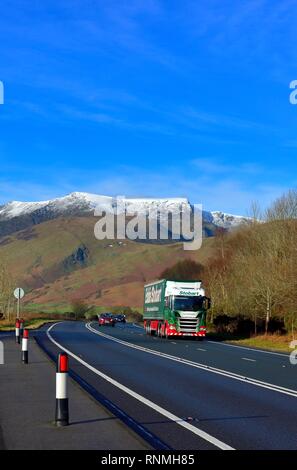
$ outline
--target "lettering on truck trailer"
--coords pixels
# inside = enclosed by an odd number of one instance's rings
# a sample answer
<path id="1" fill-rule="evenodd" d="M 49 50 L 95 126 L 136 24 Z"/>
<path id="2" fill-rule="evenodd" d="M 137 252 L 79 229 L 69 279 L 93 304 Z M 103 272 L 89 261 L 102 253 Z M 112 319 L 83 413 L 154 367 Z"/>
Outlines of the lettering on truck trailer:
<path id="1" fill-rule="evenodd" d="M 145 303 L 153 303 L 160 302 L 161 300 L 162 288 L 158 288 L 153 286 L 151 287 L 146 288 L 145 297 Z"/>

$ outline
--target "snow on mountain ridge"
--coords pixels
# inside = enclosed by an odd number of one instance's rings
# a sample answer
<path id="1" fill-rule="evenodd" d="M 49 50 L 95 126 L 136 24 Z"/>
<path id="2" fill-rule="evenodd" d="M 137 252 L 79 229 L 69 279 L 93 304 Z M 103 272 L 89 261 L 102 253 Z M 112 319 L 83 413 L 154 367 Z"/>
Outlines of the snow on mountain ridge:
<path id="1" fill-rule="evenodd" d="M 12 201 L 0 207 L 0 221 L 8 220 L 17 217 L 29 215 L 43 210 L 53 212 L 54 214 L 61 215 L 78 210 L 86 213 L 96 209 L 109 212 L 118 203 L 118 208 L 125 200 L 125 206 L 129 212 L 148 213 L 154 215 L 163 210 L 168 210 L 175 212 L 192 210 L 192 207 L 187 198 L 159 198 L 155 199 L 151 198 L 112 198 L 114 197 L 81 192 L 74 192 L 62 197 L 50 200 L 33 202 L 28 202 Z M 219 211 L 203 211 L 203 221 L 207 223 L 211 223 L 218 227 L 229 228 L 235 227 L 247 222 L 250 218 L 241 216 L 229 214 Z"/>
<path id="2" fill-rule="evenodd" d="M 252 219 L 251 218 L 230 214 L 225 213 L 220 211 L 212 211 L 210 212 L 213 218 L 212 223 L 220 227 L 226 228 L 238 226 L 248 222 Z"/>

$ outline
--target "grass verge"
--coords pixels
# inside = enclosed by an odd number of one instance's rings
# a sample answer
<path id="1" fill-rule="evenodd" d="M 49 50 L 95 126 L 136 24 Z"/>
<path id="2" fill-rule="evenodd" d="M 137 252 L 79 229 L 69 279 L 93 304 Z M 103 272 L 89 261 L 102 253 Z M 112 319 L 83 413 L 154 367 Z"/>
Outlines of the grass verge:
<path id="1" fill-rule="evenodd" d="M 212 340 L 225 342 L 231 344 L 266 350 L 277 352 L 281 352 L 290 353 L 294 348 L 290 348 L 290 344 L 293 339 L 291 335 L 281 335 L 277 334 L 259 335 L 247 338 L 226 333 L 221 333 L 209 332 L 207 336 Z"/>
<path id="2" fill-rule="evenodd" d="M 260 335 L 251 338 L 247 338 L 243 339 L 227 341 L 228 343 L 250 347 L 268 350 L 270 351 L 290 353 L 294 348 L 290 348 L 290 344 L 292 340 L 292 335 Z"/>
<path id="3" fill-rule="evenodd" d="M 38 318 L 28 319 L 28 321 L 25 317 L 25 327 L 31 330 L 39 328 L 45 324 L 47 323 L 56 322 L 60 320 L 58 319 L 42 318 Z M 0 331 L 11 331 L 15 329 L 15 324 L 12 322 L 4 321 L 0 323 Z"/>

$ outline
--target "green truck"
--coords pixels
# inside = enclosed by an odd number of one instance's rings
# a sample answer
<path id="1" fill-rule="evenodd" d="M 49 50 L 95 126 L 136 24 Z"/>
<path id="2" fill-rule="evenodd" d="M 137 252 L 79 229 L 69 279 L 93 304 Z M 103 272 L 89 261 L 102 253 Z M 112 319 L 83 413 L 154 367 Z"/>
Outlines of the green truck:
<path id="1" fill-rule="evenodd" d="M 144 323 L 144 327 L 147 334 L 156 334 L 161 337 L 170 337 L 191 336 L 199 338 L 205 337 L 206 333 L 206 315 L 207 311 L 210 307 L 210 299 L 206 297 L 201 281 L 176 281 L 163 279 L 144 286 L 144 308 L 143 313 Z"/>

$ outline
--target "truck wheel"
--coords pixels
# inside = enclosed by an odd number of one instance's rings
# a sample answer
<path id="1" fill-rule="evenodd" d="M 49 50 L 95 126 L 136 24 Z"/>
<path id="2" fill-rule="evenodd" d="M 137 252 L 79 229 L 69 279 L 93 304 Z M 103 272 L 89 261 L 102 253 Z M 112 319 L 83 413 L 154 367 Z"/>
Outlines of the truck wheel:
<path id="1" fill-rule="evenodd" d="M 153 336 L 155 335 L 155 330 L 152 329 L 150 324 L 150 335 Z"/>
<path id="2" fill-rule="evenodd" d="M 161 330 L 162 326 L 161 323 L 160 324 L 159 322 L 157 331 L 157 335 L 160 339 L 162 336 Z"/>
<path id="3" fill-rule="evenodd" d="M 169 327 L 165 326 L 165 339 L 168 340 L 168 328 Z"/>

